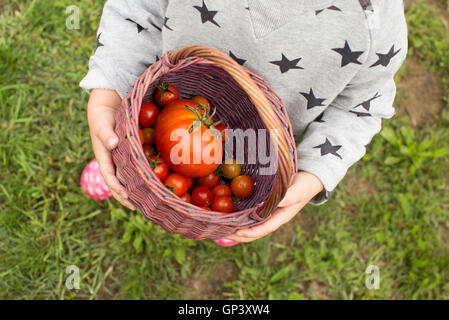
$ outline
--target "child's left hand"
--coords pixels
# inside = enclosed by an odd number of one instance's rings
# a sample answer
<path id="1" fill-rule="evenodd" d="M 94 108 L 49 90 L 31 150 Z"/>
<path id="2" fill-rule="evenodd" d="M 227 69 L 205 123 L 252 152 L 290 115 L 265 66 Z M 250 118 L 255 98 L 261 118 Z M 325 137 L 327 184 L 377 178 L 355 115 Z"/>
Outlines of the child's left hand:
<path id="1" fill-rule="evenodd" d="M 323 185 L 319 179 L 314 175 L 312 173 L 301 171 L 294 178 L 293 183 L 289 188 L 283 200 L 279 204 L 278 208 L 274 211 L 269 219 L 265 222 L 255 227 L 243 229 L 239 230 L 230 236 L 226 236 L 226 239 L 233 240 L 239 242 L 250 242 L 263 237 L 278 229 L 278 228 L 292 219 L 313 197 L 323 190 Z"/>

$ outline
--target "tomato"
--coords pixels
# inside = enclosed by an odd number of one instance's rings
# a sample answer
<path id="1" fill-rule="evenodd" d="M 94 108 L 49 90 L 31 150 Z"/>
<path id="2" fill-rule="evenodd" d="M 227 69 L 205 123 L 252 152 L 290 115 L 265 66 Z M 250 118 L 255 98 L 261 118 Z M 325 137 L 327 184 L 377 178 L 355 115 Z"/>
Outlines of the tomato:
<path id="1" fill-rule="evenodd" d="M 190 100 L 177 100 L 164 108 L 160 114 L 156 123 L 155 132 L 155 141 L 157 148 L 166 161 L 169 167 L 174 171 L 186 177 L 203 177 L 215 171 L 221 162 L 223 153 L 223 148 L 221 140 L 212 130 L 209 130 L 211 120 L 209 115 L 199 110 L 197 104 Z"/>
<path id="2" fill-rule="evenodd" d="M 196 96 L 191 99 L 196 102 L 204 108 L 206 109 L 204 110 L 210 110 L 210 106 L 208 101 L 205 97 L 201 96 Z"/>
<path id="3" fill-rule="evenodd" d="M 229 197 L 217 197 L 219 198 L 215 198 L 212 204 L 212 210 L 215 211 L 227 213 L 230 213 L 234 212 L 235 206 L 233 200 Z"/>
<path id="4" fill-rule="evenodd" d="M 142 144 L 144 144 L 144 135 L 141 129 L 138 129 L 138 133 L 139 139 Z"/>
<path id="5" fill-rule="evenodd" d="M 164 184 L 171 189 L 176 195 L 180 196 L 187 192 L 188 188 L 187 187 L 187 182 L 185 177 L 176 173 L 170 173 L 164 181 Z"/>
<path id="6" fill-rule="evenodd" d="M 182 200 L 188 203 L 191 203 L 192 199 L 190 194 L 187 191 L 186 193 L 181 196 L 180 195 L 181 200 Z"/>
<path id="7" fill-rule="evenodd" d="M 164 159 L 159 156 L 154 155 L 150 155 L 148 159 L 151 167 L 156 176 L 162 181 L 167 177 L 168 173 L 168 167 L 164 160 Z"/>
<path id="8" fill-rule="evenodd" d="M 154 147 L 146 144 L 143 145 L 143 150 L 146 157 L 148 158 L 152 155 L 155 155 L 156 153 L 156 151 Z"/>
<path id="9" fill-rule="evenodd" d="M 222 170 L 221 172 L 224 177 L 229 179 L 233 179 L 241 174 L 241 165 L 237 163 L 238 162 L 234 159 L 227 159 L 222 166 Z"/>
<path id="10" fill-rule="evenodd" d="M 154 104 L 150 102 L 143 102 L 141 108 L 139 115 L 139 125 L 143 127 L 148 127 L 152 126 L 156 122 L 159 112 L 158 107 Z"/>
<path id="11" fill-rule="evenodd" d="M 193 178 L 191 177 L 185 177 L 187 182 L 188 189 L 190 189 L 192 187 L 193 183 Z"/>
<path id="12" fill-rule="evenodd" d="M 220 124 L 214 125 L 215 129 L 216 129 L 221 132 L 222 136 L 222 141 L 224 142 L 226 140 L 227 136 L 227 132 L 226 130 L 228 129 L 226 125 L 222 123 L 218 123 Z"/>
<path id="13" fill-rule="evenodd" d="M 205 210 L 210 211 L 211 211 L 211 208 L 204 206 L 199 207 L 203 209 Z"/>
<path id="14" fill-rule="evenodd" d="M 240 175 L 232 180 L 231 184 L 231 188 L 232 192 L 236 197 L 241 198 L 247 198 L 253 194 L 254 190 L 254 182 L 252 178 L 246 175 Z"/>
<path id="15" fill-rule="evenodd" d="M 230 197 L 232 196 L 232 192 L 230 187 L 224 184 L 218 184 L 220 185 L 216 185 L 212 190 L 214 197 Z"/>
<path id="16" fill-rule="evenodd" d="M 198 184 L 204 186 L 205 186 L 211 189 L 217 185 L 219 180 L 219 177 L 213 172 L 208 175 L 207 176 L 198 178 Z"/>
<path id="17" fill-rule="evenodd" d="M 156 88 L 155 95 L 155 99 L 156 103 L 162 107 L 163 107 L 169 104 L 174 101 L 179 99 L 179 94 L 178 90 L 174 86 L 162 81 Z"/>
<path id="18" fill-rule="evenodd" d="M 153 145 L 155 142 L 155 132 L 154 128 L 143 128 L 141 130 L 143 134 L 144 140 L 144 144 Z"/>
<path id="19" fill-rule="evenodd" d="M 208 188 L 204 186 L 199 186 L 192 191 L 192 203 L 200 207 L 204 206 L 208 206 L 212 203 L 213 197 L 212 191 Z"/>

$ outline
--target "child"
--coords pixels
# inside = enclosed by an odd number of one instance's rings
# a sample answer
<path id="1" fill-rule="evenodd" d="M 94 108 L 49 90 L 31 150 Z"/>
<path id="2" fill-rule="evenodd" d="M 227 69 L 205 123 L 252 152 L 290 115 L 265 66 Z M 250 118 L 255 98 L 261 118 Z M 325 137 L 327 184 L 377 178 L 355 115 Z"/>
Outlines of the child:
<path id="1" fill-rule="evenodd" d="M 279 207 L 264 224 L 237 232 L 226 238 L 240 242 L 249 242 L 269 234 L 291 219 L 309 202 L 320 204 L 328 199 L 332 191 L 350 167 L 364 155 L 366 146 L 381 128 L 381 119 L 393 117 L 394 111 L 392 105 L 395 95 L 394 75 L 404 60 L 407 52 L 407 29 L 401 0 L 210 0 L 108 0 L 105 6 L 98 33 L 96 50 L 90 61 L 90 70 L 80 85 L 91 93 L 88 108 L 88 118 L 94 152 L 105 180 L 115 198 L 130 209 L 136 209 L 127 199 L 126 191 L 115 176 L 110 150 L 117 145 L 118 139 L 114 132 L 114 112 L 120 106 L 121 98 L 127 93 L 143 71 L 166 51 L 194 44 L 214 47 L 228 54 L 238 62 L 263 77 L 281 97 L 288 111 L 295 135 L 304 137 L 298 146 L 298 173 Z"/>

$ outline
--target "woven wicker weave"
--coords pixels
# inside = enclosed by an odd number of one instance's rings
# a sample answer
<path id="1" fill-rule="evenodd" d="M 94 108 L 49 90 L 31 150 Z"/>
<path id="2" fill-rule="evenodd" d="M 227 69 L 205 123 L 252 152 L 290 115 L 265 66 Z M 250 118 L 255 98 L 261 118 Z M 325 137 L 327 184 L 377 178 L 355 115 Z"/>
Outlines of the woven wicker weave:
<path id="1" fill-rule="evenodd" d="M 297 168 L 297 160 L 295 144 L 289 119 L 281 100 L 263 79 L 239 64 L 226 54 L 216 49 L 200 46 L 188 46 L 175 51 L 167 51 L 159 61 L 150 66 L 135 83 L 132 90 L 124 97 L 121 107 L 116 114 L 116 132 L 119 137 L 119 145 L 112 153 L 117 176 L 129 192 L 129 198 L 141 211 L 146 218 L 160 225 L 168 232 L 182 234 L 193 239 L 219 239 L 239 229 L 256 225 L 267 219 L 284 195 Z M 244 173 L 250 175 L 255 181 L 255 192 L 251 197 L 236 203 L 236 212 L 226 214 L 205 210 L 182 201 L 160 182 L 151 169 L 146 159 L 137 133 L 138 127 L 138 117 L 142 102 L 152 101 L 154 88 L 162 80 L 167 81 L 178 88 L 181 99 L 188 99 L 196 95 L 205 96 L 217 111 L 217 118 L 221 119 L 233 129 L 267 129 L 270 134 L 278 134 L 278 171 L 272 175 L 258 175 L 259 164 L 244 164 L 242 168 Z M 254 152 L 257 147 L 245 145 L 245 153 Z"/>

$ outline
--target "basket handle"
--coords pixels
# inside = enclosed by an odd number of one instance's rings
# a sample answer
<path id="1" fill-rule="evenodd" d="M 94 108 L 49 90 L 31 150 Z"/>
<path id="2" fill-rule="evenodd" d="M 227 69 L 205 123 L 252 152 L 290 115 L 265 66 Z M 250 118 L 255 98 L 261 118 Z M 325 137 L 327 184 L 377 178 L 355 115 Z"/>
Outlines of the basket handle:
<path id="1" fill-rule="evenodd" d="M 291 155 L 286 138 L 283 133 L 283 127 L 271 104 L 258 86 L 252 79 L 246 70 L 227 54 L 217 49 L 204 46 L 192 45 L 170 52 L 168 56 L 169 63 L 176 65 L 180 60 L 192 57 L 197 57 L 206 59 L 218 65 L 232 77 L 242 88 L 248 95 L 258 112 L 261 118 L 268 130 L 271 137 L 277 136 L 278 146 L 278 180 L 265 204 L 258 214 L 262 218 L 268 217 L 277 206 L 284 196 L 290 183 L 294 170 L 291 170 L 292 162 Z"/>

